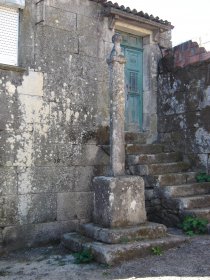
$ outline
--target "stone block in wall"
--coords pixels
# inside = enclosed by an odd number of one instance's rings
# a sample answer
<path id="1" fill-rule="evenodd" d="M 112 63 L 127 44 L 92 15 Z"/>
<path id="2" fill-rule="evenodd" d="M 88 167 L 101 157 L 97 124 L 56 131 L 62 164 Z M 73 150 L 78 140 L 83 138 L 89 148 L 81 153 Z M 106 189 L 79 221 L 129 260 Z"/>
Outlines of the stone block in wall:
<path id="1" fill-rule="evenodd" d="M 4 228 L 3 233 L 3 242 L 7 249 L 12 250 L 25 247 L 37 246 L 51 242 L 60 240 L 62 235 L 67 232 L 74 231 L 78 229 L 78 220 L 70 220 L 72 221 L 56 222 L 43 223 L 35 224 L 31 224 L 19 226 L 11 226 Z"/>
<path id="2" fill-rule="evenodd" d="M 51 72 L 56 71 L 60 67 L 64 67 L 65 64 L 69 59 L 70 54 L 78 53 L 78 38 L 71 33 L 65 30 L 61 30 L 48 26 L 39 26 L 39 24 L 36 28 L 36 34 L 35 57 L 35 62 L 36 68 L 44 72 Z"/>
<path id="3" fill-rule="evenodd" d="M 43 193 L 39 194 L 29 194 L 19 195 L 18 198 L 18 206 L 19 220 L 21 224 L 40 223 L 55 221 L 56 219 L 57 211 L 57 207 L 56 194 L 50 193 Z"/>
<path id="4" fill-rule="evenodd" d="M 37 13 L 37 22 L 35 23 L 40 24 L 46 26 L 50 26 L 54 28 L 69 31 L 75 31 L 77 27 L 77 17 L 75 13 L 73 13 L 54 7 L 46 5 L 45 1 L 41 1 L 36 5 Z"/>
<path id="5" fill-rule="evenodd" d="M 77 34 L 80 36 L 84 36 L 89 37 L 98 38 L 98 41 L 106 41 L 111 42 L 111 35 L 113 35 L 113 33 L 108 27 L 108 22 L 107 18 L 97 17 L 89 17 L 82 15 L 78 14 L 77 17 Z"/>
<path id="6" fill-rule="evenodd" d="M 105 165 L 109 164 L 109 155 L 101 147 L 94 145 L 81 145 L 63 144 L 58 144 L 57 147 L 59 155 L 60 163 L 61 164 L 66 166 L 77 165 L 84 165 L 88 166 L 99 165 Z"/>
<path id="7" fill-rule="evenodd" d="M 180 114 L 185 112 L 186 108 L 186 103 L 185 98 L 186 100 L 186 95 L 184 91 L 178 89 L 179 85 L 179 81 L 174 81 L 172 89 L 171 86 L 168 80 L 164 80 L 162 81 L 164 85 L 165 86 L 159 86 L 158 108 L 158 113 L 159 115 L 163 115 Z"/>
<path id="8" fill-rule="evenodd" d="M 84 166 L 105 165 L 109 164 L 109 156 L 103 148 L 104 147 L 100 147 L 93 144 L 82 145 L 78 144 L 64 143 L 50 144 L 47 140 L 42 142 L 41 147 L 37 141 L 36 145 L 34 147 L 33 164 L 37 166 L 52 166 L 56 165 L 61 166 L 71 166 L 80 165 Z"/>
<path id="9" fill-rule="evenodd" d="M 0 131 L 0 167 L 5 166 L 9 167 L 13 166 L 16 159 L 16 153 L 17 145 L 15 135 L 11 133 L 7 133 L 4 131 Z"/>
<path id="10" fill-rule="evenodd" d="M 92 57 L 101 58 L 105 58 L 105 49 L 104 42 L 101 38 L 101 41 L 100 38 L 89 37 L 89 36 L 84 35 L 79 37 L 79 51 L 82 55 L 86 55 Z"/>
<path id="11" fill-rule="evenodd" d="M 57 54 L 58 56 L 64 54 L 66 55 L 70 53 L 78 53 L 78 41 L 77 39 L 72 33 L 65 30 L 61 30 L 54 28 L 50 26 L 39 26 L 39 24 L 36 28 L 36 48 L 37 52 L 38 50 L 44 55 Z"/>
<path id="12" fill-rule="evenodd" d="M 187 111 L 185 115 L 186 115 L 186 128 L 195 128 L 200 126 L 204 126 L 203 125 L 205 122 L 204 123 L 202 119 L 201 121 L 201 113 L 203 113 L 199 110 L 195 110 L 197 111 Z"/>
<path id="13" fill-rule="evenodd" d="M 66 103 L 61 103 L 51 102 L 50 107 L 50 117 L 52 126 L 50 130 L 55 129 L 61 127 L 65 130 L 65 128 L 69 126 L 72 127 L 76 127 L 80 128 L 80 135 L 83 127 L 83 131 L 87 129 L 88 130 L 93 129 L 96 124 L 95 120 L 97 113 L 97 103 L 96 97 L 95 99 L 92 103 L 90 102 L 72 102 L 72 104 L 69 98 Z M 65 134 L 65 131 L 62 132 L 60 133 Z M 67 102 L 68 102 L 69 99 L 69 105 Z M 81 99 L 83 99 L 82 97 L 81 95 Z M 65 139 L 65 135 L 64 135 L 64 139 Z"/>
<path id="14" fill-rule="evenodd" d="M 181 131 L 174 131 L 166 133 L 159 133 L 159 138 L 160 142 L 164 144 L 169 152 L 174 152 L 178 151 L 185 152 L 186 140 L 186 133 L 187 132 L 179 130 Z"/>
<path id="15" fill-rule="evenodd" d="M 70 67 L 68 68 L 74 76 L 79 77 L 80 77 L 90 84 L 91 84 L 93 80 L 100 82 L 104 82 L 103 81 L 107 82 L 109 77 L 108 64 L 107 66 L 106 59 L 104 58 L 102 59 L 80 54 L 73 54 L 71 57 L 69 65 Z"/>
<path id="16" fill-rule="evenodd" d="M 61 1 L 53 0 L 45 0 L 46 5 L 61 9 L 65 11 L 69 11 L 70 12 L 79 14 L 93 17 L 97 17 L 99 16 L 99 12 L 101 12 L 101 5 L 90 1 L 78 0 L 77 1 L 73 0 L 65 0 Z"/>
<path id="17" fill-rule="evenodd" d="M 26 167 L 18 168 L 18 194 L 29 194 L 27 193 L 36 194 L 42 194 L 63 192 L 86 191 L 90 191 L 91 185 L 92 177 L 97 173 L 94 166 L 76 166 L 64 167 L 57 165 L 49 167 L 45 166 L 39 167 L 32 167 L 28 168 Z"/>
<path id="18" fill-rule="evenodd" d="M 197 88 L 190 88 L 188 93 L 186 97 L 186 111 L 192 111 L 201 109 L 202 102 L 204 94 L 204 90 L 200 84 L 199 86 L 199 80 L 198 83 Z"/>
<path id="19" fill-rule="evenodd" d="M 18 222 L 18 199 L 16 195 L 9 195 L 5 196 L 1 196 L 0 199 L 0 227 L 3 227 L 15 224 L 19 223 Z"/>
<path id="20" fill-rule="evenodd" d="M 187 142 L 186 149 L 186 153 L 193 153 L 197 154 L 204 153 L 210 153 L 210 132 L 205 129 L 202 127 L 199 127 L 195 128 L 190 128 L 186 130 L 186 144 Z"/>
<path id="21" fill-rule="evenodd" d="M 75 167 L 74 180 L 74 190 L 77 191 L 83 191 L 83 192 L 92 190 L 92 179 L 96 172 L 94 167 L 92 166 L 77 166 Z"/>
<path id="22" fill-rule="evenodd" d="M 88 219 L 90 220 L 92 214 L 93 206 L 93 193 L 91 192 L 72 192 L 70 193 L 58 193 L 57 196 L 57 217 L 58 221 L 64 221 L 74 219 Z"/>
<path id="23" fill-rule="evenodd" d="M 184 114 L 175 114 L 171 115 L 159 116 L 158 127 L 158 131 L 161 133 L 166 133 L 175 131 L 184 130 L 186 127 L 186 115 Z"/>
<path id="24" fill-rule="evenodd" d="M 20 82 L 20 76 L 10 75 L 6 76 L 5 73 L 7 71 L 0 71 L 0 124 L 0 131 L 8 129 L 17 129 L 20 125 L 20 118 L 19 105 L 16 94 L 16 88 L 17 86 Z M 22 80 L 22 75 L 21 78 Z"/>
<path id="25" fill-rule="evenodd" d="M 17 173 L 16 168 L 5 167 L 1 167 L 0 170 L 0 196 L 14 195 L 17 194 Z"/>
<path id="26" fill-rule="evenodd" d="M 34 149 L 35 155 L 33 159 L 33 164 L 36 166 L 50 166 L 58 164 L 60 161 L 56 144 L 52 144 L 47 141 L 47 139 L 43 141 L 41 147 L 38 141 L 34 145 Z"/>

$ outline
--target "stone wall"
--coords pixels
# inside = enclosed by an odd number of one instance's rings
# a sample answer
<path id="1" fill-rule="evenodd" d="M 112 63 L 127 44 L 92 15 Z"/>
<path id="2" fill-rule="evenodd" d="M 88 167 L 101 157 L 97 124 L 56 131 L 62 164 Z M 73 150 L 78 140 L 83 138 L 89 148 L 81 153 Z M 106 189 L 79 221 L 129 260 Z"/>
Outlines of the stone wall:
<path id="1" fill-rule="evenodd" d="M 210 54 L 201 48 L 199 48 L 197 43 L 187 42 L 168 51 L 166 55 L 160 62 L 158 85 L 158 129 L 160 141 L 167 144 L 170 150 L 180 151 L 184 154 L 185 158 L 191 162 L 194 169 L 201 170 L 206 170 L 208 158 L 210 153 L 210 126 L 209 122 L 210 110 L 210 62 L 209 58 Z"/>
<path id="2" fill-rule="evenodd" d="M 56 1 L 52 0 L 36 1 L 27 0 L 25 9 L 20 13 L 20 30 L 19 63 L 22 68 L 11 68 L 1 67 L 0 74 L 0 209 L 0 234 L 5 246 L 12 248 L 36 244 L 60 238 L 62 233 L 76 229 L 80 223 L 91 220 L 92 206 L 92 197 L 91 180 L 93 176 L 106 174 L 109 163 L 109 157 L 99 145 L 106 143 L 107 129 L 109 122 L 109 90 L 108 66 L 105 59 L 110 52 L 112 46 L 111 41 L 113 33 L 108 27 L 108 19 L 101 16 L 101 6 L 93 2 L 81 0 L 68 0 Z"/>

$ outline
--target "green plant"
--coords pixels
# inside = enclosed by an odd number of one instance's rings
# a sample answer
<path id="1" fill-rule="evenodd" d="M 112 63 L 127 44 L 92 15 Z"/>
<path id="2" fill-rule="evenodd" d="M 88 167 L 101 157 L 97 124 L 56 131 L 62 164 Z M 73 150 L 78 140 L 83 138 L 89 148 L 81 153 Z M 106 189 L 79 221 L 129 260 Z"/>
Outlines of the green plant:
<path id="1" fill-rule="evenodd" d="M 197 182 L 210 182 L 210 175 L 204 172 L 200 172 L 195 176 L 197 177 L 195 177 Z"/>
<path id="2" fill-rule="evenodd" d="M 186 234 L 190 236 L 193 236 L 197 234 L 202 234 L 206 233 L 207 229 L 208 220 L 206 219 L 190 216 L 186 216 L 183 221 L 181 225 L 181 227 Z"/>
<path id="3" fill-rule="evenodd" d="M 85 249 L 80 252 L 74 254 L 75 259 L 75 263 L 80 264 L 85 263 L 89 263 L 93 261 L 94 260 L 93 253 L 92 255 L 91 249 Z"/>
<path id="4" fill-rule="evenodd" d="M 163 254 L 163 251 L 161 247 L 157 246 L 156 247 L 152 247 L 151 250 L 153 255 L 160 256 Z"/>

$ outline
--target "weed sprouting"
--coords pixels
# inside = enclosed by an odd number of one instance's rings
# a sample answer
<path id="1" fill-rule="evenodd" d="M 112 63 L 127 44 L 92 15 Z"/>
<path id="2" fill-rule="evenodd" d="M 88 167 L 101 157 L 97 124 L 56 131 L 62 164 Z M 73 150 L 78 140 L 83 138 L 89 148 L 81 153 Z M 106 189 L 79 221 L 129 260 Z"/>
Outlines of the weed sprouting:
<path id="1" fill-rule="evenodd" d="M 197 234 L 205 234 L 207 232 L 207 228 L 208 220 L 206 219 L 190 216 L 186 216 L 183 221 L 181 225 L 182 230 L 188 235 L 191 236 L 193 236 Z"/>
<path id="2" fill-rule="evenodd" d="M 163 249 L 161 247 L 157 246 L 156 247 L 152 247 L 151 250 L 153 255 L 160 256 L 162 256 L 163 252 Z"/>

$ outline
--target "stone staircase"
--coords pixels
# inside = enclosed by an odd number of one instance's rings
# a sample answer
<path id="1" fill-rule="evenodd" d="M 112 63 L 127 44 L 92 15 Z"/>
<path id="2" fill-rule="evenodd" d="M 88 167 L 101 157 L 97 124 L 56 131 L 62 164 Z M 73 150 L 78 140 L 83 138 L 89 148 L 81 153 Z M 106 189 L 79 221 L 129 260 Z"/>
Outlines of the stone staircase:
<path id="1" fill-rule="evenodd" d="M 160 144 L 146 144 L 147 136 L 143 133 L 126 133 L 127 173 L 134 175 L 139 175 L 144 178 L 145 184 L 146 205 L 148 218 L 150 221 L 161 222 L 168 226 L 177 226 L 182 218 L 187 215 L 195 215 L 199 217 L 207 218 L 210 223 L 210 183 L 197 183 L 195 179 L 196 172 L 192 172 L 189 164 L 183 161 L 181 153 L 175 152 L 171 152 L 165 149 L 164 145 Z"/>

